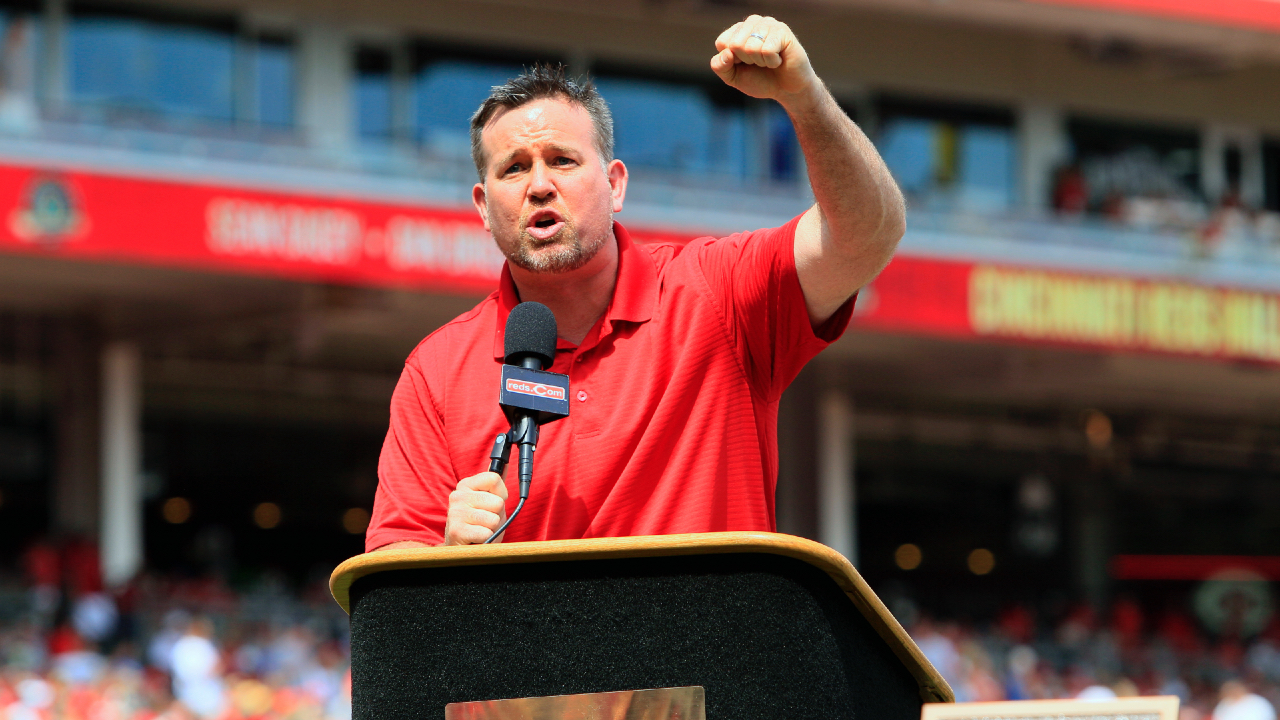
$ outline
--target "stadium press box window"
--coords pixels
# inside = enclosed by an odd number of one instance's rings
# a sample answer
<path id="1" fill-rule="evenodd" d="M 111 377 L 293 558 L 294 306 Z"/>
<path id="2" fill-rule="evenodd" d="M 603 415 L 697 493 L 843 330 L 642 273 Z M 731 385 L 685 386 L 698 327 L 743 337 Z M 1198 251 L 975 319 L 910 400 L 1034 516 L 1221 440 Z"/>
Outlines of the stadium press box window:
<path id="1" fill-rule="evenodd" d="M 229 19 L 170 19 L 97 10 L 73 12 L 67 30 L 70 67 L 70 87 L 73 98 L 79 103 L 163 114 L 229 121 L 234 117 L 235 32 Z"/>
<path id="2" fill-rule="evenodd" d="M 1137 124 L 1100 119 L 1075 117 L 1066 123 L 1071 153 L 1068 168 L 1080 173 L 1086 211 L 1119 220 L 1124 214 L 1123 202 L 1135 199 L 1151 199 L 1179 205 L 1199 205 L 1205 202 L 1200 189 L 1201 162 L 1200 137 L 1196 129 Z"/>
<path id="3" fill-rule="evenodd" d="M 904 192 L 912 199 L 914 206 L 932 210 L 983 213 L 1001 213 L 1012 209 L 1016 199 L 1016 144 L 1013 113 L 1006 109 L 890 97 L 878 101 L 879 130 L 874 134 L 877 148 Z"/>
<path id="4" fill-rule="evenodd" d="M 690 176 L 707 176 L 759 183 L 795 184 L 801 176 L 800 149 L 789 118 L 776 103 L 756 101 L 727 86 L 714 77 L 660 72 L 619 65 L 601 64 L 592 71 L 598 89 L 609 104 L 614 118 L 616 154 L 631 166 Z"/>
<path id="5" fill-rule="evenodd" d="M 470 157 L 470 117 L 488 96 L 492 87 L 501 85 L 522 72 L 521 65 L 458 59 L 443 59 L 422 65 L 414 80 L 417 98 L 417 129 L 422 143 L 437 154 L 452 157 Z"/>
<path id="6" fill-rule="evenodd" d="M 503 84 L 538 63 L 560 63 L 564 58 L 530 49 L 452 45 L 435 40 L 412 43 L 408 49 L 407 62 L 409 76 L 404 84 L 412 94 L 406 103 L 412 117 L 407 120 L 410 131 L 429 155 L 451 159 L 466 159 L 470 157 L 469 119 L 495 86 Z"/>
<path id="7" fill-rule="evenodd" d="M 390 49 L 370 47 L 361 47 L 356 50 L 355 63 L 355 85 L 354 92 L 356 125 L 359 136 L 364 139 L 389 139 L 393 132 L 394 99 L 393 94 L 393 55 Z"/>
<path id="8" fill-rule="evenodd" d="M 288 37 L 244 35 L 234 17 L 93 6 L 73 6 L 66 30 L 70 95 L 74 103 L 92 119 L 105 120 L 139 116 L 285 126 L 293 124 L 295 71 L 293 43 Z"/>
<path id="9" fill-rule="evenodd" d="M 288 37 L 276 35 L 264 35 L 251 44 L 252 52 L 253 84 L 252 95 L 256 117 L 252 119 L 263 125 L 282 127 L 292 126 L 294 122 L 295 100 L 295 81 L 296 73 L 293 41 Z"/>

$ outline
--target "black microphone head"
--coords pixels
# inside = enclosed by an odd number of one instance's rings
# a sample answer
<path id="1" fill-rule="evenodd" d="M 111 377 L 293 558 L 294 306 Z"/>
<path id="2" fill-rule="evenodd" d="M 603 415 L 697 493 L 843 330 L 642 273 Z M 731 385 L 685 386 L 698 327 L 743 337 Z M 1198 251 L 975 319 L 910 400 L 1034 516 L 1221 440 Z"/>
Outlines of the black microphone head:
<path id="1" fill-rule="evenodd" d="M 551 310 L 541 303 L 529 301 L 521 303 L 512 310 L 507 320 L 504 337 L 505 363 L 519 365 L 525 357 L 535 357 L 540 360 L 544 369 L 553 365 L 557 343 L 557 327 L 555 318 Z"/>

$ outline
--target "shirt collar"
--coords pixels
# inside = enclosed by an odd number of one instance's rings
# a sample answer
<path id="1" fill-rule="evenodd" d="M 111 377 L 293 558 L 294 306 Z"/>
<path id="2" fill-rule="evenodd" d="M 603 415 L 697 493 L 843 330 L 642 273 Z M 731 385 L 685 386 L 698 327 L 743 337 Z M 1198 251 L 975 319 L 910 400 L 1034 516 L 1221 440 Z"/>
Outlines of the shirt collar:
<path id="1" fill-rule="evenodd" d="M 597 329 L 593 329 L 583 344 L 585 349 L 611 333 L 616 322 L 631 322 L 642 323 L 652 319 L 658 301 L 658 281 L 656 265 L 650 253 L 636 245 L 623 226 L 615 221 L 613 225 L 614 234 L 618 247 L 619 266 L 613 296 Z M 493 350 L 495 359 L 501 360 L 505 357 L 504 348 L 505 325 L 510 312 L 520 301 L 508 264 L 503 264 L 497 295 L 498 307 Z M 559 339 L 557 349 L 575 349 L 571 345 Z"/>

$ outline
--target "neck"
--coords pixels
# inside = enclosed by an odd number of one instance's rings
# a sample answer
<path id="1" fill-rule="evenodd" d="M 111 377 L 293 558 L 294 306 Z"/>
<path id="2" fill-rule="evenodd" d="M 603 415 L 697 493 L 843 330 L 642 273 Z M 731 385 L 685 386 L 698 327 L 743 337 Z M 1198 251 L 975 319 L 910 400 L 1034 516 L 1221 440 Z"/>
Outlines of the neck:
<path id="1" fill-rule="evenodd" d="M 555 314 L 558 337 L 579 346 L 608 307 L 616 286 L 618 263 L 618 249 L 616 238 L 611 237 L 592 260 L 582 267 L 566 273 L 535 273 L 510 265 L 509 267 L 521 301 L 536 301 L 545 305 Z"/>

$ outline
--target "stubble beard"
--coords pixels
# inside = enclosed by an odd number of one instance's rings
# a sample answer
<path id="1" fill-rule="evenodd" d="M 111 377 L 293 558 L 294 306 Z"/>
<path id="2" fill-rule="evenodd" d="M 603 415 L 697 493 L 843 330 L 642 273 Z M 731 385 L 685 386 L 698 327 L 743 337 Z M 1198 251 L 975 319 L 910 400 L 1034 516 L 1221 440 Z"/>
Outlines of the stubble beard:
<path id="1" fill-rule="evenodd" d="M 499 245 L 507 259 L 512 265 L 533 273 L 559 273 L 577 270 L 591 261 L 605 244 L 606 234 L 602 233 L 597 237 L 584 240 L 573 225 L 566 218 L 563 228 L 554 236 L 546 240 L 538 240 L 523 229 L 519 233 L 513 246 Z"/>

